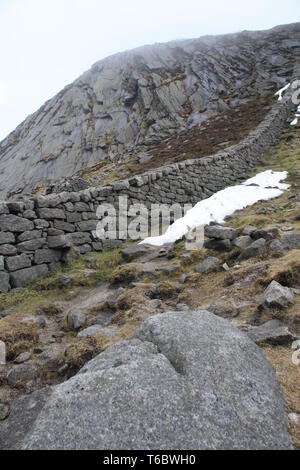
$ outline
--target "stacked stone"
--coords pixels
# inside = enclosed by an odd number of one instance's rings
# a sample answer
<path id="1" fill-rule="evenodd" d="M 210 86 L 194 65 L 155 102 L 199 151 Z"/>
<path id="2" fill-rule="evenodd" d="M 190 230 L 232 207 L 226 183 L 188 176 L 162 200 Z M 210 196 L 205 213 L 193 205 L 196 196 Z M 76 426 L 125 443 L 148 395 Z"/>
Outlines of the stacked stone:
<path id="1" fill-rule="evenodd" d="M 20 288 L 45 275 L 50 271 L 58 267 L 65 253 L 73 246 L 78 247 L 78 252 L 82 254 L 92 251 L 97 251 L 105 249 L 111 246 L 110 241 L 97 241 L 93 233 L 96 228 L 97 222 L 95 210 L 95 204 L 89 191 L 78 193 L 63 193 L 49 197 L 40 197 L 19 202 L 1 202 L 0 209 L 0 292 L 5 293 L 12 288 Z"/>
<path id="2" fill-rule="evenodd" d="M 119 244 L 122 240 L 110 239 L 108 231 L 106 240 L 99 240 L 94 233 L 98 222 L 96 212 L 99 205 L 103 203 L 111 203 L 115 208 L 118 217 L 119 196 L 126 196 L 128 208 L 136 203 L 143 203 L 149 209 L 151 204 L 193 204 L 210 196 L 214 193 L 247 177 L 250 169 L 254 168 L 266 149 L 275 142 L 277 134 L 281 130 L 295 105 L 287 93 L 285 100 L 275 105 L 263 122 L 240 143 L 212 156 L 168 165 L 141 175 L 100 188 L 87 189 L 77 192 L 65 192 L 43 197 L 31 198 L 16 202 L 0 202 L 0 292 L 7 292 L 12 288 L 23 287 L 32 281 L 46 274 L 57 266 L 71 247 L 77 247 L 80 254 L 107 249 Z"/>

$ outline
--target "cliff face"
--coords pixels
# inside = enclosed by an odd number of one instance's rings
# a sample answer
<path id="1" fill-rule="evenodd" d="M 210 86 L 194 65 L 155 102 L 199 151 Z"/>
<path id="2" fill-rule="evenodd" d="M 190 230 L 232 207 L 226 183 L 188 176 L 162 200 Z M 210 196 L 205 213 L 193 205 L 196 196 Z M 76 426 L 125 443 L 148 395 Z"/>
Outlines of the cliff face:
<path id="1" fill-rule="evenodd" d="M 141 154 L 171 137 L 198 125 L 203 126 L 206 121 L 217 114 L 229 111 L 243 105 L 248 101 L 267 96 L 286 84 L 292 75 L 294 67 L 300 58 L 300 23 L 279 27 L 265 32 L 244 32 L 238 34 L 181 41 L 144 47 L 110 57 L 97 63 L 87 72 L 30 116 L 0 144 L 0 197 L 5 198 L 9 192 L 28 192 L 39 183 L 47 184 L 63 177 L 70 177 L 93 162 L 102 161 L 119 163 Z"/>

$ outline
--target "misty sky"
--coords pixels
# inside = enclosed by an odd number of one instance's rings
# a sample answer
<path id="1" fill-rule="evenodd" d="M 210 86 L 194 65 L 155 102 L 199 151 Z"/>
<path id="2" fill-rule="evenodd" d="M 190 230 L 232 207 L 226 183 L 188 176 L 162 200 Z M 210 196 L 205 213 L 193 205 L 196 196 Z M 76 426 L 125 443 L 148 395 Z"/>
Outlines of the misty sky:
<path id="1" fill-rule="evenodd" d="M 32 113 L 67 84 L 71 82 L 98 60 L 114 53 L 146 44 L 184 38 L 198 37 L 205 34 L 216 34 L 240 31 L 246 29 L 266 29 L 276 25 L 300 21 L 300 0 L 294 0 L 118 0 L 0 0 L 0 140 L 16 127 L 27 115 Z"/>

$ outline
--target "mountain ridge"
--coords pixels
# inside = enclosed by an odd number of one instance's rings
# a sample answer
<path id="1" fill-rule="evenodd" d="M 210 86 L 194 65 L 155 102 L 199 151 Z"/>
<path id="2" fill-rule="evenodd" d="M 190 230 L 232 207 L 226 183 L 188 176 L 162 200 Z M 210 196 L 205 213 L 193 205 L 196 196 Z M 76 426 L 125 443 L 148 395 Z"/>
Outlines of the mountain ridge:
<path id="1" fill-rule="evenodd" d="M 71 177 L 91 164 L 99 162 L 116 165 L 138 159 L 169 139 L 194 127 L 200 128 L 212 118 L 231 110 L 235 110 L 253 100 L 273 94 L 280 87 L 286 84 L 300 55 L 300 22 L 289 25 L 279 26 L 266 31 L 236 33 L 217 36 L 205 36 L 197 39 L 177 40 L 171 42 L 139 47 L 130 51 L 115 54 L 99 61 L 72 83 L 68 85 L 16 128 L 0 145 L 0 197 L 5 198 L 8 193 L 30 193 L 37 184 L 47 185 L 66 177 Z"/>

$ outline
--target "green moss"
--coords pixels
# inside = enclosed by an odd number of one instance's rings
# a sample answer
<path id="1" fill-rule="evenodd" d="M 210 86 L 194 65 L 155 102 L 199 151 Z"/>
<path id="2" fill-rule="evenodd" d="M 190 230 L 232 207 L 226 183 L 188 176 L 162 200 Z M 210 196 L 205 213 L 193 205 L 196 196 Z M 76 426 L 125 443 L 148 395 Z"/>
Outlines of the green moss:
<path id="1" fill-rule="evenodd" d="M 81 257 L 66 267 L 61 268 L 45 277 L 31 284 L 21 291 L 4 294 L 0 294 L 0 299 L 1 311 L 16 306 L 18 311 L 30 312 L 34 310 L 43 303 L 54 298 L 57 299 L 61 294 L 63 285 L 62 280 L 66 277 L 71 278 L 71 287 L 91 287 L 109 279 L 112 273 L 120 263 L 121 260 L 120 249 L 114 249 L 101 253 L 90 253 Z"/>

